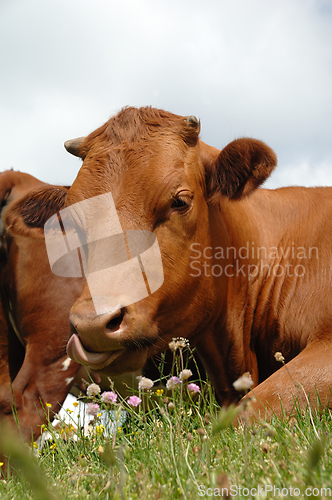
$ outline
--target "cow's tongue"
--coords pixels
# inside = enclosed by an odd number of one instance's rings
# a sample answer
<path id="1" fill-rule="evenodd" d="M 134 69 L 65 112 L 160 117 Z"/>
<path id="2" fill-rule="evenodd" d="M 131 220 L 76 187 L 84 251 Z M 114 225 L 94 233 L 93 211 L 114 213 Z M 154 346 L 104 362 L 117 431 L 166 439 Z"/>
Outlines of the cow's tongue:
<path id="1" fill-rule="evenodd" d="M 103 368 L 109 364 L 123 352 L 120 350 L 109 352 L 94 353 L 85 350 L 77 334 L 73 334 L 69 340 L 67 346 L 67 352 L 68 356 L 76 362 L 80 364 L 89 366 L 90 368 L 98 370 Z"/>

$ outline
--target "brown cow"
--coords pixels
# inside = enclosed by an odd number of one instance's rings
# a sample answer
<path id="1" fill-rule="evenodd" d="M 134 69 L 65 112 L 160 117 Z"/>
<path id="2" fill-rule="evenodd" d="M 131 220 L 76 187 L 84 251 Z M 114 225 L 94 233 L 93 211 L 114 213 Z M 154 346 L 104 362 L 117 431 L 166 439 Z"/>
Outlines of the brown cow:
<path id="1" fill-rule="evenodd" d="M 251 374 L 257 399 L 253 410 L 268 408 L 280 415 L 280 398 L 287 413 L 293 409 L 293 398 L 304 393 L 295 386 L 298 382 L 314 404 L 316 389 L 323 405 L 331 405 L 332 365 L 331 264 L 332 188 L 305 188 L 295 187 L 273 190 L 256 189 L 271 173 L 276 164 L 276 154 L 261 141 L 247 138 L 235 140 L 220 151 L 203 143 L 199 138 L 200 123 L 195 117 L 183 117 L 151 108 L 126 108 L 89 136 L 65 143 L 68 151 L 83 159 L 83 164 L 67 196 L 68 206 L 105 193 L 111 193 L 123 231 L 140 230 L 153 232 L 157 237 L 163 262 L 164 282 L 157 290 L 132 304 L 125 293 L 113 292 L 114 283 L 99 271 L 98 312 L 95 306 L 97 292 L 90 293 L 88 283 L 72 308 L 70 316 L 74 334 L 66 347 L 70 357 L 95 369 L 102 368 L 112 375 L 141 368 L 150 356 L 165 349 L 173 337 L 186 337 L 195 346 L 212 380 L 220 405 L 235 402 L 240 398 L 232 385 L 245 371 Z M 100 210 L 85 214 L 85 219 L 94 222 L 83 229 L 89 234 L 101 220 L 105 221 L 102 230 L 107 232 L 107 214 Z M 85 269 L 93 269 L 95 254 L 89 250 Z M 274 356 L 277 351 L 283 354 L 287 365 L 282 367 Z"/>
<path id="2" fill-rule="evenodd" d="M 1 324 L 0 341 L 0 415 L 12 418 L 12 409 L 14 407 L 23 437 L 36 439 L 40 433 L 40 425 L 46 420 L 41 403 L 48 412 L 45 402 L 51 404 L 50 418 L 59 410 L 72 385 L 80 366 L 67 357 L 65 348 L 68 337 L 68 313 L 71 306 L 82 291 L 84 279 L 65 279 L 54 276 L 50 269 L 44 241 L 43 228 L 45 221 L 63 206 L 68 188 L 48 185 L 27 174 L 13 171 L 7 171 L 0 174 L 1 217 L 0 254 L 0 287 L 1 299 L 0 320 Z"/>

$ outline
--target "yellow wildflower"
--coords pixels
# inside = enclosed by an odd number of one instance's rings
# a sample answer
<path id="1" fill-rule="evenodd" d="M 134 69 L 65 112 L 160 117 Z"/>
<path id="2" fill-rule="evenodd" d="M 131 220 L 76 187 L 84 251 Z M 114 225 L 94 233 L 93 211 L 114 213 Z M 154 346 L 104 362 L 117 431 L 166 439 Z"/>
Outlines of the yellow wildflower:
<path id="1" fill-rule="evenodd" d="M 46 406 L 50 408 L 52 407 L 52 404 L 51 403 L 47 403 L 46 401 Z"/>

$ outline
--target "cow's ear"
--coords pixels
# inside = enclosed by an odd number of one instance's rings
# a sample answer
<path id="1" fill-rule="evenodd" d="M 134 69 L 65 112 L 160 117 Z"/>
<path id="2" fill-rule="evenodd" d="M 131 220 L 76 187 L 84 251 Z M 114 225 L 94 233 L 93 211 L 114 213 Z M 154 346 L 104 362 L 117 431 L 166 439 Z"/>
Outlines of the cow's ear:
<path id="1" fill-rule="evenodd" d="M 269 177 L 277 163 L 277 158 L 273 150 L 261 141 L 248 138 L 243 138 L 235 140 L 227 145 L 222 151 L 210 147 L 204 144 L 201 145 L 201 154 L 202 160 L 206 173 L 206 182 L 208 199 L 213 199 L 218 193 L 226 196 L 232 199 L 240 198 L 250 194 Z"/>
<path id="2" fill-rule="evenodd" d="M 36 189 L 29 193 L 21 202 L 17 207 L 20 214 L 25 225 L 29 227 L 44 228 L 46 221 L 56 213 L 63 209 L 65 205 L 68 187 L 62 186 L 50 186 L 44 188 Z"/>

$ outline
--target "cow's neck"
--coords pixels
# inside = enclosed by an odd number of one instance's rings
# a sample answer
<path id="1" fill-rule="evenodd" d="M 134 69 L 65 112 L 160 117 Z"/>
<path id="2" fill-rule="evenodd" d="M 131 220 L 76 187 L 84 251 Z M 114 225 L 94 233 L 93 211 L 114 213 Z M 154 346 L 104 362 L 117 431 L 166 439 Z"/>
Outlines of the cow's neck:
<path id="1" fill-rule="evenodd" d="M 203 360 L 211 378 L 219 389 L 219 400 L 228 402 L 236 399 L 232 385 L 235 380 L 245 372 L 250 372 L 256 385 L 265 379 L 279 367 L 273 356 L 274 352 L 281 351 L 290 359 L 298 353 L 308 339 L 303 331 L 286 335 L 286 325 L 291 326 L 294 307 L 294 292 L 298 278 L 290 273 L 299 262 L 299 249 L 308 243 L 308 235 L 300 232 L 299 209 L 293 199 L 287 202 L 283 196 L 283 192 L 260 190 L 243 201 L 224 202 L 221 206 L 221 213 L 226 225 L 228 254 L 223 262 L 224 266 L 229 265 L 229 277 L 227 283 L 227 303 L 222 316 L 204 336 L 204 342 L 197 343 L 197 349 Z M 232 371 L 226 373 L 224 367 L 232 365 Z M 302 196 L 298 203 L 305 203 Z M 301 260 L 301 265 L 310 262 Z M 271 353 L 271 344 L 275 350 Z M 214 358 L 214 366 L 210 365 Z M 295 233 L 297 240 L 293 241 Z M 261 360 L 258 366 L 257 358 Z M 289 264 L 294 267 L 288 269 Z"/>
<path id="2" fill-rule="evenodd" d="M 243 333 L 245 353 L 250 358 L 252 352 L 259 353 L 259 358 L 266 360 L 266 364 L 260 367 L 259 381 L 270 375 L 275 369 L 271 345 L 276 351 L 282 351 L 290 359 L 303 349 L 311 332 L 304 327 L 299 332 L 298 325 L 294 320 L 294 314 L 302 305 L 301 300 L 305 299 L 305 285 L 303 289 L 302 299 L 296 291 L 300 281 L 303 285 L 310 282 L 309 276 L 319 279 L 322 274 L 327 275 L 320 267 L 322 261 L 321 248 L 316 248 L 316 228 L 321 215 L 319 208 L 311 203 L 311 191 L 304 188 L 290 188 L 272 191 L 259 190 L 238 205 L 236 212 L 236 229 L 232 232 L 236 248 L 249 243 L 250 260 L 244 264 L 254 265 L 253 276 L 240 275 L 230 278 L 228 289 L 228 311 L 233 311 L 228 318 L 228 327 L 233 337 L 240 329 Z M 245 234 L 241 228 L 241 220 L 247 229 Z M 322 200 L 326 193 L 323 189 Z"/>

